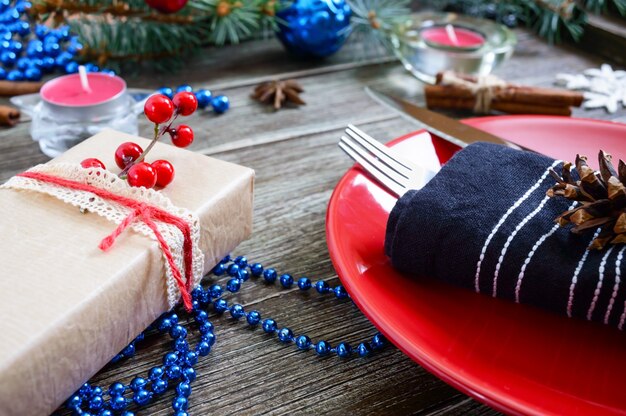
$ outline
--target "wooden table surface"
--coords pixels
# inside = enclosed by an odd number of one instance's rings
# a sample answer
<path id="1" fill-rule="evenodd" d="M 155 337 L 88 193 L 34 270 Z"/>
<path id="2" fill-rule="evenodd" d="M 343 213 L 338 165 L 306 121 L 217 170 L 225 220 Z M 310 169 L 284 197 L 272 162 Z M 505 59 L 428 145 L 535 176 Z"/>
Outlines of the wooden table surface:
<path id="1" fill-rule="evenodd" d="M 383 142 L 416 129 L 414 125 L 371 100 L 363 90 L 369 84 L 423 102 L 422 85 L 389 57 L 359 59 L 360 45 L 348 45 L 338 54 L 324 61 L 302 61 L 287 56 L 276 40 L 250 42 L 237 46 L 205 51 L 176 74 L 147 75 L 128 79 L 130 87 L 153 88 L 187 83 L 230 96 L 231 110 L 220 116 L 201 111 L 187 120 L 197 134 L 191 150 L 253 168 L 256 172 L 254 235 L 234 252 L 284 273 L 338 282 L 325 244 L 325 212 L 332 190 L 352 163 L 336 145 L 343 129 L 349 122 L 358 125 Z M 298 352 L 293 345 L 283 345 L 261 331 L 250 331 L 244 322 L 235 322 L 226 316 L 210 317 L 216 328 L 217 342 L 210 355 L 199 361 L 188 413 L 193 414 L 279 414 L 378 415 L 382 414 L 467 415 L 492 415 L 498 413 L 450 387 L 391 346 L 367 359 L 316 358 L 315 354 Z M 289 290 L 250 281 L 234 298 L 249 310 L 253 308 L 298 332 L 336 344 L 340 339 L 355 344 L 372 336 L 377 331 L 351 302 Z M 557 72 L 577 72 L 598 65 L 603 61 L 569 46 L 553 47 L 519 29 L 519 42 L 514 57 L 497 70 L 497 74 L 510 81 L 533 85 L 551 86 Z M 26 119 L 14 128 L 0 130 L 0 181 L 47 159 L 29 136 L 30 122 Z M 307 106 L 276 112 L 248 98 L 254 85 L 263 80 L 296 77 L 306 90 L 302 96 Z M 107 386 L 111 381 L 142 375 L 159 361 L 169 346 L 169 337 L 160 337 L 128 361 L 104 369 L 89 382 Z M 138 414 L 171 415 L 172 390 Z M 622 108 L 614 115 L 601 110 L 575 110 L 575 116 L 626 121 L 626 113 Z M 142 119 L 141 134 L 149 138 L 151 126 Z M 198 335 L 192 331 L 190 342 L 194 343 Z"/>

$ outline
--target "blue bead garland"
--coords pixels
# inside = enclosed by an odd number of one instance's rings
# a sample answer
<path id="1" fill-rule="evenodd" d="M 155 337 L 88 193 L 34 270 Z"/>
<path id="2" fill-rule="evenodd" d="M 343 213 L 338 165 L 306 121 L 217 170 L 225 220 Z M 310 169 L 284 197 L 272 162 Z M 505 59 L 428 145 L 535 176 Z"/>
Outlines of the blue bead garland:
<path id="1" fill-rule="evenodd" d="M 335 348 L 325 340 L 314 342 L 305 334 L 296 334 L 288 327 L 280 327 L 272 317 L 263 319 L 261 313 L 255 310 L 247 311 L 242 304 L 230 304 L 222 296 L 228 293 L 237 293 L 250 277 L 261 278 L 268 284 L 272 284 L 278 279 L 282 288 L 290 288 L 294 282 L 294 277 L 286 273 L 279 276 L 274 268 L 265 268 L 259 263 L 249 263 L 245 256 L 240 256 L 234 259 L 227 255 L 212 271 L 216 277 L 227 275 L 226 292 L 221 284 L 215 283 L 206 289 L 199 285 L 192 292 L 193 306 L 192 315 L 201 338 L 193 348 L 187 343 L 188 330 L 180 323 L 177 313 L 169 312 L 164 314 L 110 361 L 114 363 L 133 356 L 139 343 L 149 336 L 160 333 L 167 333 L 173 340 L 171 351 L 163 355 L 162 364 L 152 367 L 145 377 L 137 376 L 127 385 L 121 382 L 114 382 L 107 389 L 86 383 L 66 401 L 65 406 L 77 415 L 89 415 L 106 416 L 113 415 L 134 416 L 129 407 L 139 408 L 150 403 L 171 388 L 176 391 L 171 406 L 176 416 L 188 415 L 187 411 L 193 383 L 196 378 L 195 366 L 201 357 L 209 354 L 215 342 L 214 326 L 209 320 L 210 306 L 219 315 L 227 313 L 231 320 L 244 320 L 252 328 L 258 328 L 274 337 L 283 344 L 294 344 L 297 349 L 303 351 L 311 350 L 321 357 L 333 354 L 343 359 L 354 356 L 366 357 L 386 344 L 385 338 L 379 332 L 369 341 L 362 342 L 354 349 L 346 342 L 339 342 Z M 350 298 L 342 285 L 332 287 L 322 279 L 313 285 L 309 278 L 302 277 L 297 280 L 299 291 L 307 291 L 313 288 L 321 295 L 332 293 L 338 299 Z"/>
<path id="2" fill-rule="evenodd" d="M 191 92 L 195 95 L 198 102 L 198 108 L 203 109 L 211 107 L 214 113 L 219 114 L 225 113 L 230 107 L 230 102 L 227 96 L 221 95 L 214 96 L 210 90 L 204 89 L 200 89 L 195 92 L 189 84 L 181 84 L 174 89 L 165 86 L 158 89 L 157 92 L 166 96 L 172 99 L 175 94 L 179 92 Z M 245 268 L 248 264 L 244 264 L 241 268 Z M 240 264 L 234 263 L 236 267 Z"/>
<path id="3" fill-rule="evenodd" d="M 32 6 L 30 2 L 25 0 L 19 0 L 11 1 L 5 0 L 0 3 L 0 65 L 0 79 L 5 79 L 11 81 L 39 81 L 44 74 L 56 71 L 69 74 L 77 72 L 79 64 L 75 59 L 83 47 L 78 38 L 70 32 L 69 26 L 65 25 L 52 29 L 42 24 L 32 24 L 29 20 L 28 11 Z M 114 75 L 114 72 L 108 69 L 101 69 L 96 65 L 87 63 L 86 68 L 88 72 L 100 72 Z"/>

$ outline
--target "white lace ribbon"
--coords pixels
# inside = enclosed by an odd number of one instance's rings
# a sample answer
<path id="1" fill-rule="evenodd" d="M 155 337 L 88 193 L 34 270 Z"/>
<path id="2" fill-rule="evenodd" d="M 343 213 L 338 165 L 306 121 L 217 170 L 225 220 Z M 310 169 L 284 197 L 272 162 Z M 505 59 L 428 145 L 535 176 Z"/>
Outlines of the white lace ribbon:
<path id="1" fill-rule="evenodd" d="M 185 221 L 189 226 L 191 232 L 192 250 L 192 269 L 193 287 L 200 282 L 203 272 L 204 256 L 199 246 L 200 234 L 200 223 L 198 217 L 192 212 L 186 209 L 177 207 L 164 195 L 152 189 L 133 187 L 113 173 L 99 168 L 84 168 L 77 164 L 59 163 L 49 163 L 36 166 L 26 171 L 50 175 L 96 187 L 117 195 L 135 200 L 158 208 Z M 67 188 L 58 185 L 20 176 L 15 176 L 8 180 L 1 188 L 39 192 L 49 195 L 75 207 L 92 212 L 116 224 L 120 224 L 131 213 L 133 209 L 98 196 L 91 192 Z M 181 272 L 183 279 L 185 270 L 184 257 L 184 237 L 179 228 L 174 225 L 153 220 L 170 249 L 176 266 Z M 174 278 L 172 270 L 164 254 L 163 255 L 166 278 L 167 298 L 170 309 L 179 302 L 181 294 Z M 152 230 L 141 221 L 135 221 L 129 226 L 134 230 L 152 239 L 157 240 Z"/>

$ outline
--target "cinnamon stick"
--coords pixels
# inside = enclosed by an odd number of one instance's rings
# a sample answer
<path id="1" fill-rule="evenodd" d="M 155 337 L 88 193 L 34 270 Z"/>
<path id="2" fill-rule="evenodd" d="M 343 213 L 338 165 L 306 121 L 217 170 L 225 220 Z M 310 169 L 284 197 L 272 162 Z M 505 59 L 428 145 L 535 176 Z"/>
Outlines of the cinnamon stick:
<path id="1" fill-rule="evenodd" d="M 20 116 L 20 112 L 18 109 L 8 106 L 4 106 L 0 105 L 0 125 L 12 127 L 19 121 Z"/>
<path id="2" fill-rule="evenodd" d="M 571 115 L 571 108 L 567 106 L 556 106 L 509 102 L 503 102 L 493 101 L 491 104 L 491 109 L 511 114 L 533 114 L 556 115 L 568 116 Z M 475 101 L 474 97 L 469 98 L 449 97 L 444 98 L 440 97 L 434 97 L 426 95 L 426 103 L 428 108 L 450 109 L 469 110 L 473 110 L 475 105 Z"/>
<path id="3" fill-rule="evenodd" d="M 583 94 L 579 92 L 548 88 L 509 85 L 503 88 L 495 88 L 493 94 L 493 103 L 498 102 L 523 103 L 534 105 L 539 105 L 577 107 L 581 105 L 583 100 Z M 425 87 L 425 93 L 427 97 L 440 98 L 460 98 L 469 99 L 474 97 L 474 94 L 468 89 L 454 85 L 429 85 Z"/>
<path id="4" fill-rule="evenodd" d="M 27 82 L 5 81 L 0 81 L 0 96 L 13 96 L 34 93 L 38 92 L 43 84 L 43 82 Z"/>

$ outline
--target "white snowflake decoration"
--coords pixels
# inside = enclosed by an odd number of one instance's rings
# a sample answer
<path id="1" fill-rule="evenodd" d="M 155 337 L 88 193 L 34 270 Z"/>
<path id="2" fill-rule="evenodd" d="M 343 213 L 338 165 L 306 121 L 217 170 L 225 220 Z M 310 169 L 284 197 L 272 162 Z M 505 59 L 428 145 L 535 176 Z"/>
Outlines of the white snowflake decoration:
<path id="1" fill-rule="evenodd" d="M 622 107 L 626 107 L 626 71 L 622 70 L 614 70 L 609 64 L 604 64 L 599 68 L 593 68 L 585 70 L 582 74 L 575 75 L 562 73 L 556 75 L 556 84 L 560 85 L 567 89 L 583 91 L 585 100 L 582 107 L 586 109 L 601 108 L 605 108 L 608 112 L 612 113 L 616 112 L 620 103 Z"/>

